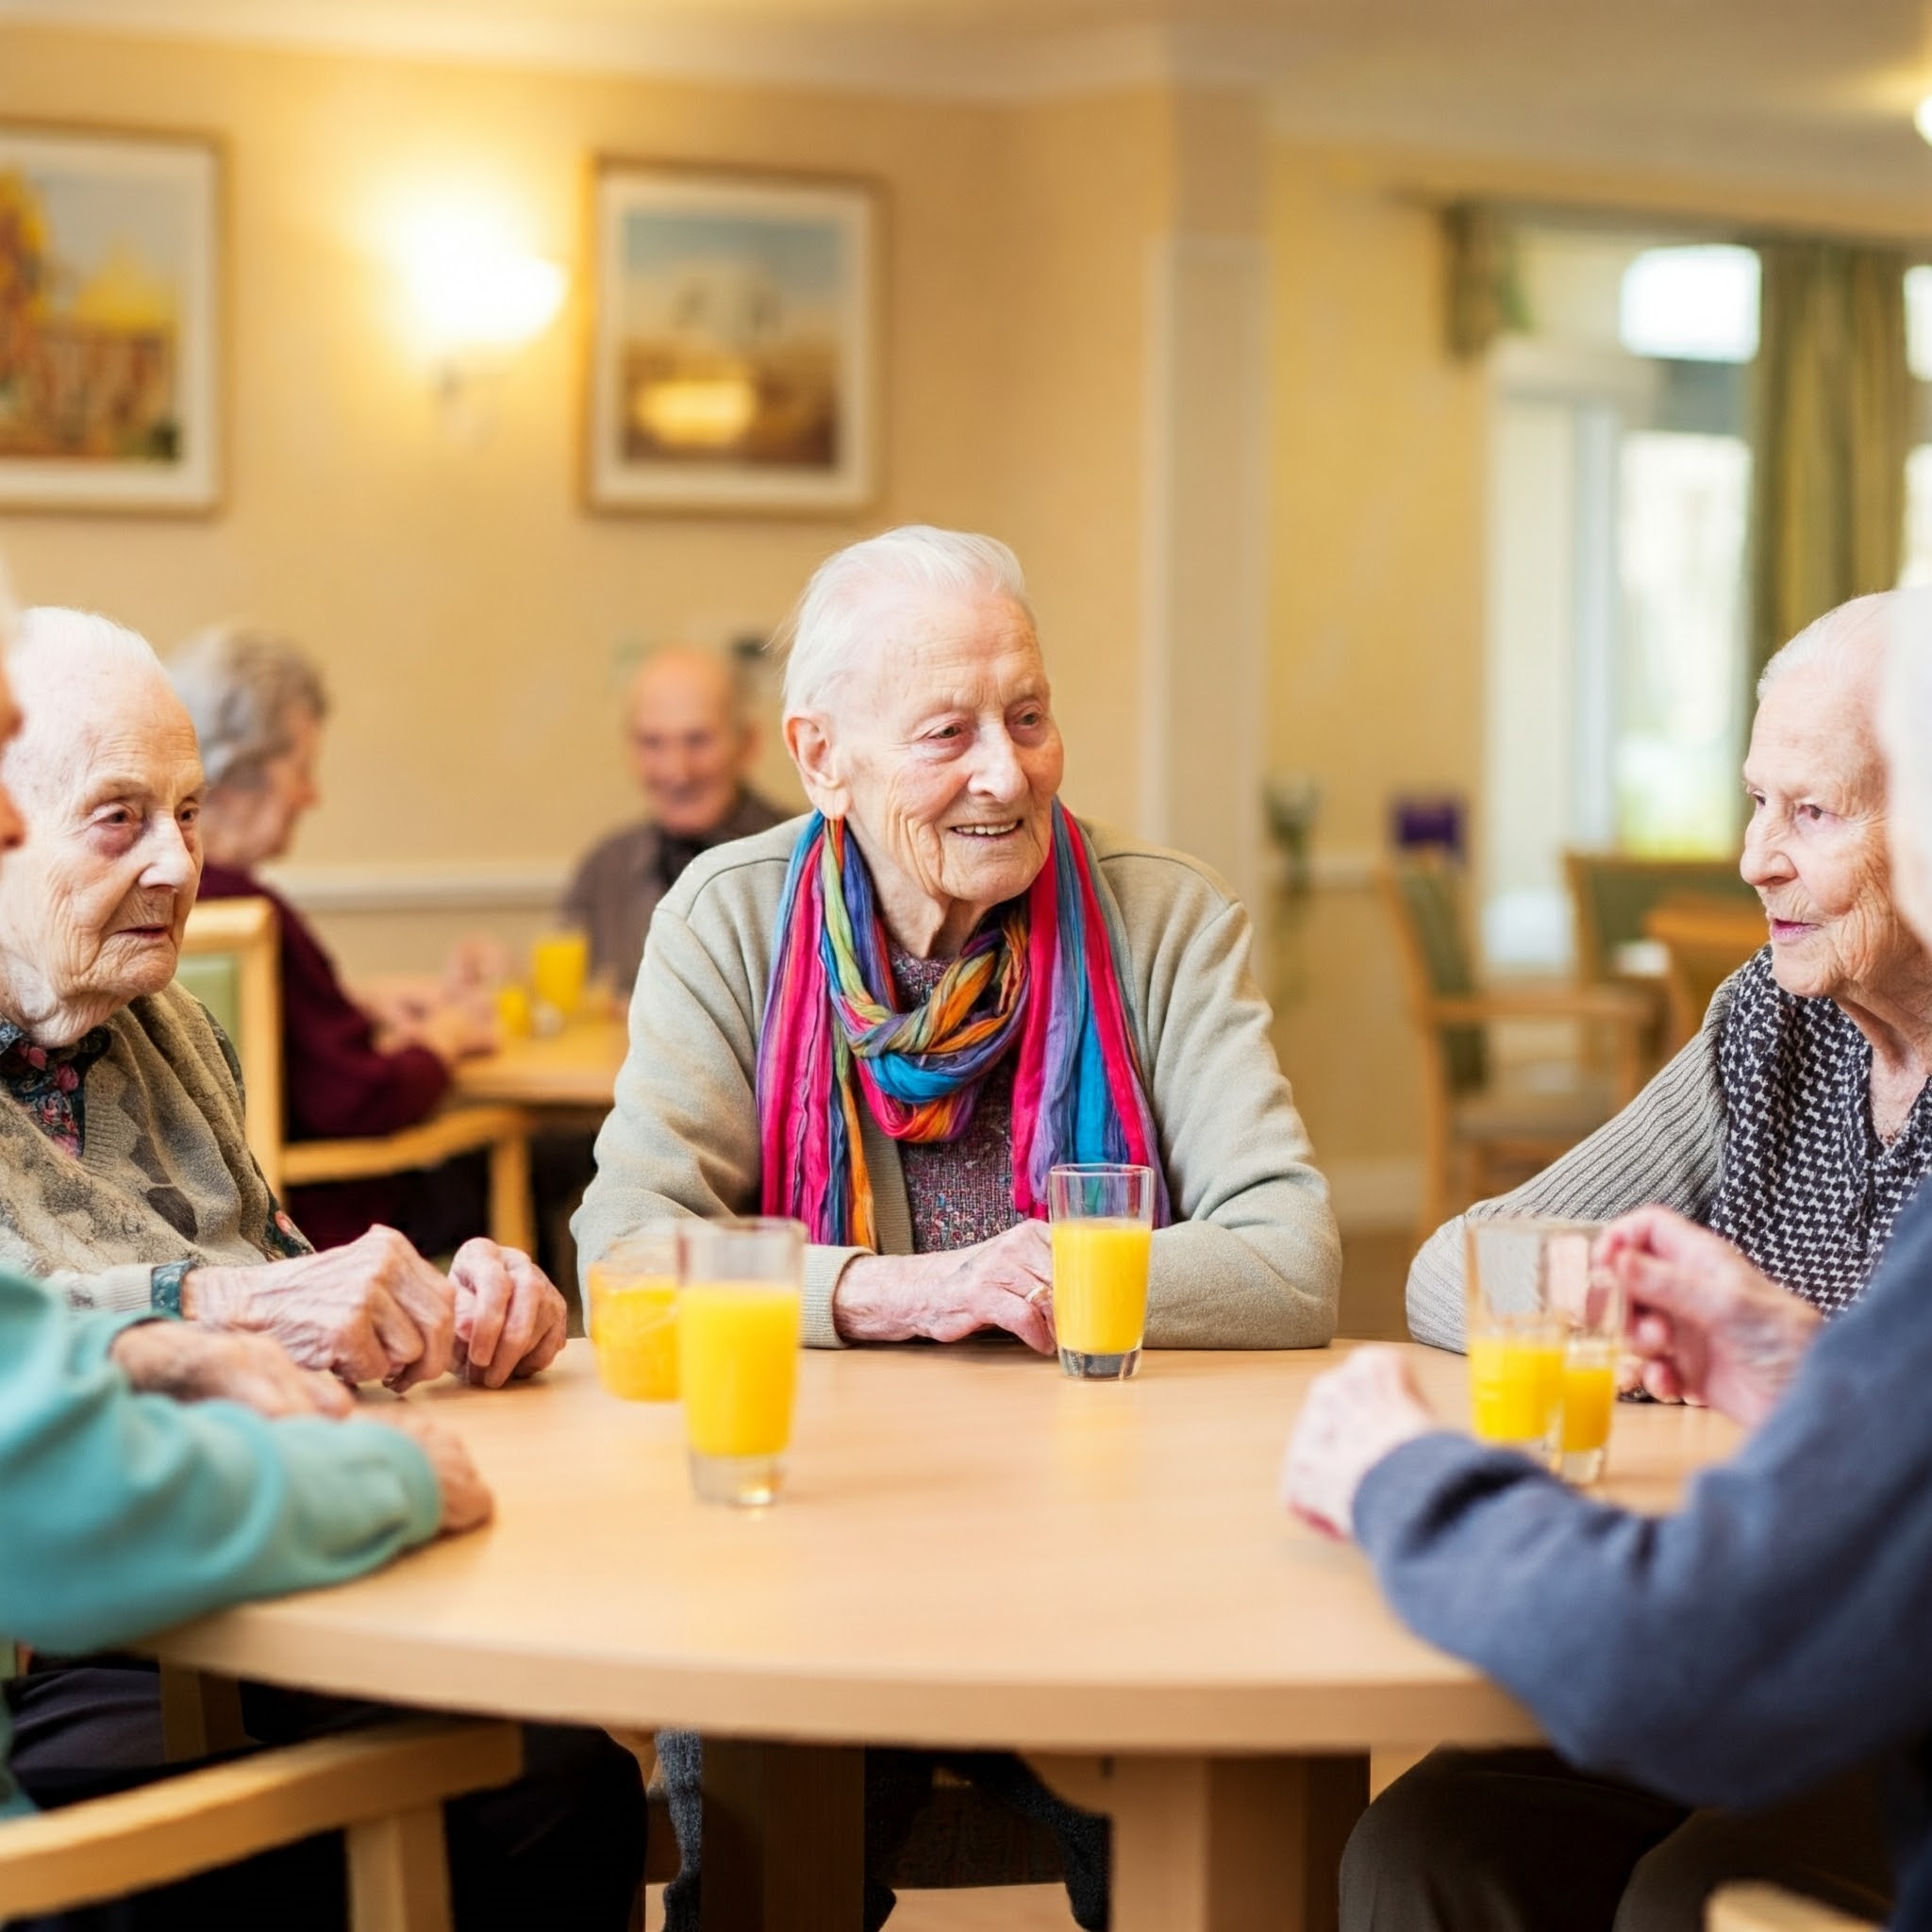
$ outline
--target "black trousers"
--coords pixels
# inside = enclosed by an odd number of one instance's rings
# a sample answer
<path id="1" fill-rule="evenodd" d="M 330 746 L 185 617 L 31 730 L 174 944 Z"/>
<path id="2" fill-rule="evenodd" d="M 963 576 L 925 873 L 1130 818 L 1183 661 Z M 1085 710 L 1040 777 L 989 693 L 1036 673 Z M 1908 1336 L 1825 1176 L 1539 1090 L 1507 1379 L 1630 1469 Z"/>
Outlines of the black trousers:
<path id="1" fill-rule="evenodd" d="M 625 1932 L 644 1863 L 645 1808 L 637 1760 L 599 1731 L 533 1725 L 525 1727 L 525 1772 L 512 1785 L 450 1801 L 444 1808 L 455 1923 L 460 1932 Z M 6 1687 L 16 1735 L 11 1770 L 35 1804 L 48 1809 L 163 1779 L 193 1766 L 164 1763 L 157 1671 L 137 1662 L 104 1662 L 41 1668 Z M 105 1906 L 13 1924 L 42 1932 L 340 1932 L 346 1924 L 346 1877 L 341 1838 L 329 1833 Z M 249 1736 L 264 1746 L 362 1726 L 397 1714 L 382 1707 L 245 1685 L 242 1714 Z"/>
<path id="2" fill-rule="evenodd" d="M 1053 1793 L 1020 1757 L 1007 1753 L 940 1753 L 870 1747 L 864 1753 L 865 1864 L 863 1932 L 880 1932 L 897 1901 L 885 1877 L 932 1796 L 934 1771 L 943 1768 L 1023 1816 L 1048 1826 L 1058 1842 L 1072 1916 L 1083 1932 L 1106 1932 L 1109 1918 L 1109 1821 L 1069 1805 Z M 665 1891 L 666 1932 L 695 1932 L 699 1924 L 702 1874 L 702 1747 L 698 1733 L 668 1731 L 656 1734 L 663 1781 L 681 1853 L 680 1871 Z"/>
<path id="3" fill-rule="evenodd" d="M 1802 1799 L 1750 1814 L 1694 1810 L 1617 1780 L 1578 1772 L 1548 1750 L 1468 1751 L 1445 1748 L 1433 1753 L 1386 1790 L 1359 1821 L 1344 1853 L 1341 1876 L 1341 1932 L 1702 1932 L 1707 1898 L 1722 1883 L 1764 1880 L 1871 1918 L 1883 1919 L 1890 1908 L 1891 1883 L 1876 1776 L 1846 1778 Z"/>

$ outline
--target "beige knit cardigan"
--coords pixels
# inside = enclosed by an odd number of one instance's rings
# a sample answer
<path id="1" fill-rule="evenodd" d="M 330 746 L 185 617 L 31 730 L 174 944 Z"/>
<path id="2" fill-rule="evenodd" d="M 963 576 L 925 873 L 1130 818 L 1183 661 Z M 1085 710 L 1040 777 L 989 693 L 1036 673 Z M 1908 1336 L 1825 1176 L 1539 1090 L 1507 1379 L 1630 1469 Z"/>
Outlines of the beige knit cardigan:
<path id="1" fill-rule="evenodd" d="M 1114 936 L 1174 1205 L 1174 1224 L 1155 1236 L 1147 1341 L 1151 1347 L 1257 1348 L 1321 1346 L 1334 1332 L 1341 1267 L 1340 1243 L 1324 1184 L 1270 1040 L 1270 1009 L 1251 972 L 1252 933 L 1247 915 L 1226 884 L 1199 862 L 1088 824 L 1098 864 L 1098 890 Z M 630 1010 L 630 1051 L 617 1081 L 616 1106 L 596 1141 L 597 1174 L 573 1224 L 585 1271 L 625 1235 L 658 1217 L 757 1212 L 761 1171 L 754 1092 L 756 1057 L 784 876 L 804 822 L 797 820 L 698 858 L 657 909 Z M 861 1126 L 883 1253 L 911 1253 L 911 1222 L 897 1146 L 866 1116 Z M 831 1307 L 838 1278 L 860 1249 L 814 1245 L 807 1257 L 804 1337 L 810 1346 L 839 1346 Z"/>

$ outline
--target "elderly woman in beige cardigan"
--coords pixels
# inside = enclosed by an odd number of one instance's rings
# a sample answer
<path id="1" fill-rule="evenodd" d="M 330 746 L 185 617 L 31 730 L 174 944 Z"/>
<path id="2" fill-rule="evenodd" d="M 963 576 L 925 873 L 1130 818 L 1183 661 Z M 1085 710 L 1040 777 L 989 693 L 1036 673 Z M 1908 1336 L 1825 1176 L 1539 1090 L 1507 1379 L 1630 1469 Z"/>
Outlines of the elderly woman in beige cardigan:
<path id="1" fill-rule="evenodd" d="M 1155 1234 L 1147 1341 L 1152 1347 L 1320 1346 L 1333 1332 L 1341 1255 L 1324 1186 L 1269 1038 L 1269 1009 L 1250 970 L 1251 926 L 1225 885 L 1198 862 L 1065 814 L 1058 803 L 1064 757 L 1048 677 L 1017 560 L 992 540 L 915 526 L 856 544 L 822 565 L 799 606 L 786 676 L 784 737 L 818 814 L 700 857 L 658 908 L 631 1009 L 631 1046 L 575 1232 L 586 1267 L 641 1224 L 662 1215 L 794 1211 L 811 1225 L 804 1328 L 809 1344 L 958 1338 L 993 1327 L 1051 1351 L 1051 1251 L 1038 1209 L 1050 1159 L 1144 1157 L 1165 1178 L 1168 1223 Z M 945 1092 L 923 1105 L 916 1088 L 938 1061 Z M 1083 1141 L 1072 1093 L 1110 1140 Z M 843 1028 L 849 1057 L 828 1051 L 832 1027 Z"/>

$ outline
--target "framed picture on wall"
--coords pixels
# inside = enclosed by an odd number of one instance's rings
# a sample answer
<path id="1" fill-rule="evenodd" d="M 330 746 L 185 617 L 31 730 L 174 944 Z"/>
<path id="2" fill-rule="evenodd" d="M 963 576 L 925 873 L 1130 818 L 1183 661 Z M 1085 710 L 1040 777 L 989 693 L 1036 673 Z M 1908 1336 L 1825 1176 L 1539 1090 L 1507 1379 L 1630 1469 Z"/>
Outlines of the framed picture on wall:
<path id="1" fill-rule="evenodd" d="M 220 335 L 222 156 L 214 141 L 44 126 L 0 120 L 0 510 L 207 513 L 218 506 L 221 489 Z"/>
<path id="2" fill-rule="evenodd" d="M 594 165 L 591 201 L 592 280 L 585 402 L 586 496 L 595 511 L 846 513 L 876 494 L 878 267 L 882 220 L 877 188 L 865 182 L 710 171 L 605 158 Z"/>

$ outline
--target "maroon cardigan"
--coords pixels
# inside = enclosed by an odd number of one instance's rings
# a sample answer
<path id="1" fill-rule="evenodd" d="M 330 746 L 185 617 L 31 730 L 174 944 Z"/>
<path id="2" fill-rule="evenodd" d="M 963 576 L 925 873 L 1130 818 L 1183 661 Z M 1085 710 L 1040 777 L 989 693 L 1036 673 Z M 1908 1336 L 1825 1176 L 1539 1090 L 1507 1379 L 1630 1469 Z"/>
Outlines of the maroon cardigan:
<path id="1" fill-rule="evenodd" d="M 279 920 L 283 1032 L 285 1132 L 291 1141 L 385 1135 L 415 1124 L 432 1112 L 449 1088 L 449 1072 L 436 1054 L 415 1045 L 386 1053 L 376 1046 L 371 1019 L 348 997 L 331 959 L 309 926 L 287 901 L 245 872 L 207 863 L 198 896 L 205 900 L 259 896 L 273 903 Z M 354 1239 L 375 1222 L 398 1223 L 405 1218 L 409 1177 L 296 1190 L 288 1204 L 293 1218 L 318 1248 Z"/>

